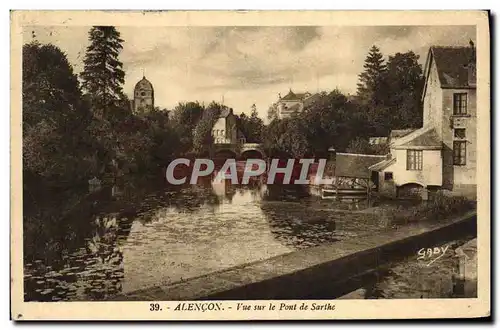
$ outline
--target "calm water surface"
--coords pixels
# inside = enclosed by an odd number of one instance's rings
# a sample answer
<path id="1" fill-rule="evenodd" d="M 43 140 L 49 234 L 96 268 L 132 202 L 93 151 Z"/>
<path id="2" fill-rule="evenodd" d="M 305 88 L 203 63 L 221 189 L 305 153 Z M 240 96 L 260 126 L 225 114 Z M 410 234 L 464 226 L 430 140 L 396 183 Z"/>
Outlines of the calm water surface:
<path id="1" fill-rule="evenodd" d="M 25 299 L 37 301 L 105 299 L 112 295 L 163 283 L 179 281 L 241 264 L 268 258 L 303 248 L 369 234 L 379 230 L 387 230 L 387 224 L 378 216 L 359 212 L 371 205 L 369 201 L 356 199 L 339 201 L 323 200 L 309 195 L 306 188 L 298 186 L 267 186 L 257 181 L 247 186 L 235 186 L 227 182 L 217 183 L 209 181 L 195 186 L 169 187 L 162 184 L 124 184 L 102 189 L 78 204 L 68 213 L 63 213 L 63 207 L 73 203 L 69 197 L 54 200 L 51 207 L 25 207 Z"/>

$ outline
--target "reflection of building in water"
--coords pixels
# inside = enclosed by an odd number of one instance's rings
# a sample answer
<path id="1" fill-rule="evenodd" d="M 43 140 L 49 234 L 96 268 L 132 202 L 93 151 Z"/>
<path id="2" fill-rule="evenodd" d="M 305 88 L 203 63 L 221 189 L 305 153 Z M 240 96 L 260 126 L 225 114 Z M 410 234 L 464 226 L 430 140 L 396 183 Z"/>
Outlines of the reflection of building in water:
<path id="1" fill-rule="evenodd" d="M 218 180 L 214 179 L 212 182 L 212 189 L 215 195 L 219 197 L 223 203 L 225 201 L 231 203 L 236 191 L 235 187 L 232 185 L 230 180 L 220 180 L 220 183 Z"/>

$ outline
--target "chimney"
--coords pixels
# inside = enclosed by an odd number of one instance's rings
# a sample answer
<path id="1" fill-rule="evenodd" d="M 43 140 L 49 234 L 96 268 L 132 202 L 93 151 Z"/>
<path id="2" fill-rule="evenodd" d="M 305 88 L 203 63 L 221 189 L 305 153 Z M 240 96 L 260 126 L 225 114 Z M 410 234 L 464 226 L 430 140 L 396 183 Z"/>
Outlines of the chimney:
<path id="1" fill-rule="evenodd" d="M 470 40 L 469 43 L 470 47 L 469 52 L 469 57 L 467 66 L 468 72 L 468 85 L 471 86 L 476 86 L 476 51 L 475 46 L 472 40 Z"/>
<path id="2" fill-rule="evenodd" d="M 336 153 L 337 153 L 334 147 L 330 147 L 328 150 L 328 156 L 329 160 L 334 161 L 335 161 L 336 157 Z"/>

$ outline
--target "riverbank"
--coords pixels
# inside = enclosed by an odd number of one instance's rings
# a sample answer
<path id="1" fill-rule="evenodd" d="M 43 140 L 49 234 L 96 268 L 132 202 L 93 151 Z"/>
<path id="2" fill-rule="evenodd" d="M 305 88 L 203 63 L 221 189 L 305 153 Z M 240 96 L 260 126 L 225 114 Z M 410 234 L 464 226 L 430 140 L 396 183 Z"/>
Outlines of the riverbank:
<path id="1" fill-rule="evenodd" d="M 325 292 L 330 292 L 334 298 L 347 293 L 338 291 L 345 279 L 357 276 L 386 263 L 417 253 L 420 249 L 438 245 L 463 236 L 476 236 L 476 211 L 470 211 L 449 222 L 443 223 L 436 221 L 429 223 L 424 227 L 416 223 L 393 230 L 372 235 L 314 247 L 292 252 L 268 259 L 238 266 L 179 282 L 156 286 L 114 296 L 111 300 L 187 300 L 210 299 L 294 299 L 324 296 Z"/>

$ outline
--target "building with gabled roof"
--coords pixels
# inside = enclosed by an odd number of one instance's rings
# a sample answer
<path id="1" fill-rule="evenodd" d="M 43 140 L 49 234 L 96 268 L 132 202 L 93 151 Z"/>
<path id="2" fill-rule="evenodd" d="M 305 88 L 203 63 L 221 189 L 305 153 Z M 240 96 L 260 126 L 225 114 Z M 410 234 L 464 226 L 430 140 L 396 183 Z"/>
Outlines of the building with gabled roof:
<path id="1" fill-rule="evenodd" d="M 234 115 L 232 108 L 224 108 L 219 115 L 212 128 L 212 135 L 214 144 L 242 144 L 246 142 L 246 140 L 242 132 L 238 128 L 236 115 Z"/>
<path id="2" fill-rule="evenodd" d="M 314 97 L 318 94 L 312 94 L 308 92 L 300 93 L 295 93 L 290 89 L 288 93 L 283 98 L 279 93 L 277 104 L 277 114 L 279 119 L 289 118 L 293 114 L 303 112 L 304 108 L 311 104 L 316 97 Z"/>
<path id="3" fill-rule="evenodd" d="M 423 105 L 423 127 L 416 130 L 399 130 L 391 132 L 390 141 L 390 159 L 382 161 L 371 166 L 372 178 L 382 195 L 405 197 L 416 192 L 425 198 L 430 190 L 446 189 L 458 194 L 475 197 L 476 193 L 476 51 L 472 40 L 469 47 L 430 47 L 425 67 L 425 83 L 422 97 Z"/>

